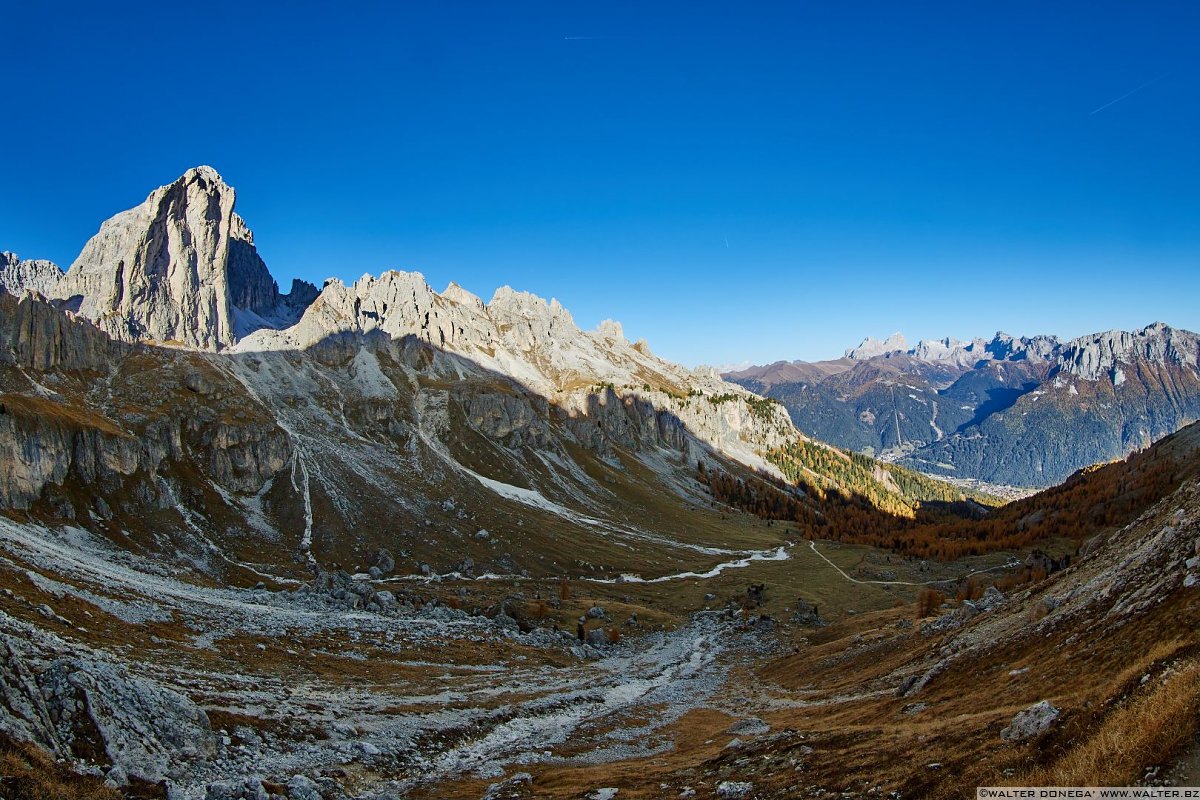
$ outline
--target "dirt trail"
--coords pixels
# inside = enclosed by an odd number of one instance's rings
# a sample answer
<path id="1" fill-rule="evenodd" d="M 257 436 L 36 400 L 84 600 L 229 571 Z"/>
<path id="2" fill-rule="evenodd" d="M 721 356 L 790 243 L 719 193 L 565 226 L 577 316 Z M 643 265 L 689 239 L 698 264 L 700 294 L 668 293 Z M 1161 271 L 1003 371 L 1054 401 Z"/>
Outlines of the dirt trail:
<path id="1" fill-rule="evenodd" d="M 954 578 L 946 578 L 921 582 L 914 582 L 898 580 L 863 580 L 852 577 L 834 563 L 817 549 L 815 541 L 810 540 L 809 544 L 812 551 L 847 580 L 857 584 L 867 584 L 913 586 L 927 586 L 952 582 Z M 1010 569 L 1016 565 L 1010 562 L 1005 564 L 969 572 L 960 577 L 965 579 L 975 575 L 1006 569 Z"/>

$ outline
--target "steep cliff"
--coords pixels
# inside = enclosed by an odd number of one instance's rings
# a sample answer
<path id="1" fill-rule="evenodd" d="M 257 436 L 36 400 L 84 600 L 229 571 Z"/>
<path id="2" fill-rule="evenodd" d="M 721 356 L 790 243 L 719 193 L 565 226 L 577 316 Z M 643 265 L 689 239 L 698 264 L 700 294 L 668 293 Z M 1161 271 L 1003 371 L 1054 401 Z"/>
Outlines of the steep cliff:
<path id="1" fill-rule="evenodd" d="M 104 222 L 53 290 L 54 296 L 113 336 L 124 341 L 154 340 L 214 351 L 232 344 L 240 333 L 270 324 L 290 324 L 306 291 L 283 298 L 255 248 L 251 231 L 234 211 L 235 193 L 212 168 L 202 166 L 187 171 L 181 178 L 152 192 L 143 203 Z"/>
<path id="2" fill-rule="evenodd" d="M 255 400 L 238 394 L 241 386 L 211 367 L 200 354 L 178 353 L 117 342 L 82 319 L 75 319 L 34 298 L 0 297 L 0 485 L 0 508 L 28 509 L 40 500 L 57 517 L 70 520 L 89 515 L 107 516 L 123 506 L 131 514 L 175 505 L 171 480 L 197 468 L 204 477 L 230 492 L 255 491 L 286 464 L 291 455 L 288 439 Z"/>

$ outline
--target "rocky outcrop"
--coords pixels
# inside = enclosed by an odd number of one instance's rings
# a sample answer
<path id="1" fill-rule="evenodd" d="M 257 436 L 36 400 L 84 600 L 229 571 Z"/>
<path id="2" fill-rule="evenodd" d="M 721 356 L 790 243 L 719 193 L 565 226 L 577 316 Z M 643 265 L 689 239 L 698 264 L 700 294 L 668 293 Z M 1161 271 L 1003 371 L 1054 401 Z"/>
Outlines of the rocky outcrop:
<path id="1" fill-rule="evenodd" d="M 41 496 L 44 488 L 52 484 L 62 486 L 69 476 L 92 485 L 105 481 L 119 483 L 146 464 L 154 468 L 166 455 L 159 440 L 148 437 L 137 438 L 119 429 L 110 421 L 94 415 L 79 414 L 63 408 L 50 399 L 39 401 L 14 395 L 6 395 L 0 408 L 0 504 L 8 508 L 26 509 Z"/>
<path id="2" fill-rule="evenodd" d="M 1009 725 L 1002 730 L 1000 735 L 1003 740 L 1011 742 L 1019 742 L 1034 738 L 1047 731 L 1058 717 L 1061 712 L 1045 700 L 1043 700 L 1017 714 Z"/>
<path id="3" fill-rule="evenodd" d="M 53 290 L 53 295 L 114 337 L 126 341 L 154 340 L 210 350 L 231 346 L 240 334 L 271 324 L 288 324 L 310 290 L 304 289 L 286 298 L 280 296 L 277 287 L 256 251 L 251 231 L 234 211 L 235 193 L 211 167 L 196 167 L 177 180 L 152 192 L 145 202 L 104 222 Z"/>
<path id="4" fill-rule="evenodd" d="M 528 446 L 545 447 L 550 445 L 552 434 L 547 414 L 548 404 L 544 402 L 537 404 L 541 408 L 536 408 L 531 398 L 518 395 L 471 391 L 460 398 L 469 425 L 490 438 L 512 447 Z"/>
<path id="5" fill-rule="evenodd" d="M 146 679 L 133 676 L 113 665 L 77 657 L 43 661 L 29 653 L 25 644 L 3 635 L 0 639 L 0 729 L 10 736 L 39 744 L 58 756 L 88 761 L 103 767 L 114 784 L 123 785 L 131 778 L 157 784 L 186 762 L 213 754 L 216 743 L 206 714 L 187 697 Z"/>
<path id="6" fill-rule="evenodd" d="M 107 336 L 85 321 L 73 319 L 46 303 L 28 296 L 22 298 L 0 293 L 0 317 L 4 322 L 0 327 L 0 366 L 11 366 L 37 371 L 56 369 L 77 370 L 103 370 L 115 354 L 129 350 L 127 346 L 116 344 Z"/>
<path id="7" fill-rule="evenodd" d="M 231 492 L 252 493 L 287 465 L 292 453 L 291 443 L 285 432 L 270 424 L 233 425 L 207 422 L 201 417 L 185 421 L 179 418 L 163 418 L 137 430 L 123 430 L 102 416 L 59 407 L 52 399 L 39 403 L 8 394 L 0 404 L 0 506 L 26 510 L 53 487 L 81 486 L 93 494 L 125 497 L 128 512 L 174 504 L 160 482 L 159 475 L 190 456 L 199 460 L 205 475 Z M 61 515 L 72 519 L 79 509 L 67 505 Z M 100 514 L 107 518 L 111 509 Z"/>
<path id="8" fill-rule="evenodd" d="M 284 431 L 272 422 L 246 422 L 232 424 L 220 421 L 194 420 L 188 422 L 188 446 L 198 457 L 206 460 L 206 473 L 224 487 L 235 492 L 255 493 L 269 477 L 277 473 L 287 465 L 292 455 L 291 441 Z"/>
<path id="9" fill-rule="evenodd" d="M 17 368 L 0 392 L 0 507 L 27 509 L 52 486 L 83 486 L 85 493 L 102 490 L 139 493 L 152 508 L 164 503 L 157 476 L 171 465 L 193 458 L 208 477 L 233 492 L 253 492 L 288 463 L 292 450 L 288 435 L 265 416 L 250 416 L 255 400 L 245 397 L 243 387 L 203 362 L 204 356 L 188 354 L 182 358 L 200 360 L 192 367 L 172 364 L 168 353 L 116 342 L 85 321 L 73 318 L 35 298 L 0 295 L 0 365 Z M 135 357 L 141 359 L 139 370 L 154 372 L 153 394 L 133 392 L 152 414 L 125 404 L 116 415 L 50 388 L 64 375 L 70 390 L 77 375 L 89 380 L 119 371 L 124 360 Z"/>
<path id="10" fill-rule="evenodd" d="M 6 251 L 0 253 L 0 293 L 6 292 L 10 294 L 21 295 L 27 292 L 34 292 L 48 297 L 62 276 L 62 270 L 53 262 L 45 260 L 20 260 L 16 254 Z"/>
<path id="11" fill-rule="evenodd" d="M 188 459 L 200 465 L 204 475 L 231 492 L 252 493 L 287 465 L 293 450 L 287 434 L 272 423 L 247 420 L 235 423 L 221 420 L 217 414 L 183 406 L 136 426 L 125 426 L 94 411 L 66 405 L 61 398 L 7 394 L 0 396 L 0 507 L 27 509 L 53 487 L 84 487 L 84 497 L 92 493 L 123 498 L 132 513 L 139 506 L 153 508 L 174 505 L 159 476 Z M 59 515 L 74 518 L 74 509 Z"/>

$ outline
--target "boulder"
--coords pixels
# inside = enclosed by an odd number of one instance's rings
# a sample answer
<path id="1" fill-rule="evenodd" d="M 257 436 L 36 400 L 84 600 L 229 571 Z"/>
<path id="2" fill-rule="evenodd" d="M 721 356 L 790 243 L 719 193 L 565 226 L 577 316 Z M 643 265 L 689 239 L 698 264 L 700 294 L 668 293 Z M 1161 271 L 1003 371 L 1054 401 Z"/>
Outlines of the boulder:
<path id="1" fill-rule="evenodd" d="M 765 734 L 770 731 L 770 726 L 762 720 L 756 717 L 750 717 L 736 722 L 727 729 L 727 733 L 739 736 L 748 735 L 752 736 Z"/>
<path id="2" fill-rule="evenodd" d="M 388 574 L 395 569 L 395 559 L 391 552 L 385 548 L 380 548 L 372 558 L 370 566 L 377 569 L 384 575 Z"/>
<path id="3" fill-rule="evenodd" d="M 936 619 L 922 624 L 921 633 L 926 636 L 935 634 L 948 632 L 960 628 L 979 613 L 978 607 L 970 601 L 964 601 L 960 606 L 948 614 L 944 614 Z"/>
<path id="4" fill-rule="evenodd" d="M 994 586 L 990 586 L 985 591 L 979 600 L 975 604 L 979 611 L 989 612 L 1000 606 L 1006 599 L 1002 592 Z"/>
<path id="5" fill-rule="evenodd" d="M 296 774 L 287 782 L 287 797 L 291 800 L 322 800 L 317 784 L 311 779 L 304 775 Z"/>
<path id="6" fill-rule="evenodd" d="M 394 594 L 389 591 L 380 591 L 374 593 L 371 597 L 372 602 L 376 603 L 383 611 L 389 611 L 398 608 L 398 602 Z"/>
<path id="7" fill-rule="evenodd" d="M 587 644 L 598 648 L 602 648 L 610 643 L 608 633 L 604 628 L 595 628 L 587 632 L 586 639 Z"/>
<path id="8" fill-rule="evenodd" d="M 1060 715 L 1060 711 L 1046 700 L 1042 700 L 1017 714 L 1008 726 L 1003 729 L 1000 735 L 1003 740 L 1011 742 L 1021 742 L 1037 737 L 1046 731 Z"/>
<path id="9" fill-rule="evenodd" d="M 807 602 L 801 599 L 797 601 L 795 611 L 791 618 L 792 623 L 806 627 L 824 627 L 828 623 L 818 614 L 818 606 Z"/>
<path id="10" fill-rule="evenodd" d="M 527 772 L 519 772 L 500 782 L 491 784 L 482 796 L 480 800 L 507 800 L 511 798 L 521 798 L 527 796 L 524 789 L 532 784 L 532 776 Z"/>

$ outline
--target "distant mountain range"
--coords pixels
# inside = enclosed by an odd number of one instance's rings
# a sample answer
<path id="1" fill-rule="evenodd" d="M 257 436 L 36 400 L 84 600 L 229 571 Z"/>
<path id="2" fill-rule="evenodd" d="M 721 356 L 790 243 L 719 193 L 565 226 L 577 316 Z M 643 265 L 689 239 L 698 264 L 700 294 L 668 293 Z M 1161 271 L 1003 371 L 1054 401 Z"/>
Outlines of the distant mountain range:
<path id="1" fill-rule="evenodd" d="M 1109 331 L 1063 341 L 1053 336 L 1017 338 L 1000 332 L 990 339 L 921 341 L 911 348 L 899 333 L 881 341 L 869 337 L 839 359 L 820 362 L 782 362 L 725 373 L 725 378 L 783 403 L 799 430 L 815 438 L 934 474 L 1008 485 L 1038 487 L 1057 483 L 1084 466 L 1124 456 L 1200 417 L 1200 335 L 1157 322 L 1137 331 Z"/>

